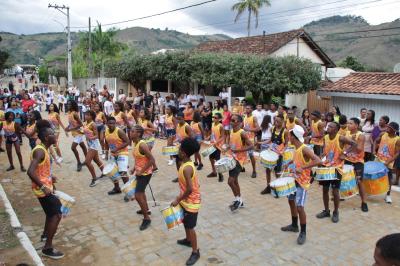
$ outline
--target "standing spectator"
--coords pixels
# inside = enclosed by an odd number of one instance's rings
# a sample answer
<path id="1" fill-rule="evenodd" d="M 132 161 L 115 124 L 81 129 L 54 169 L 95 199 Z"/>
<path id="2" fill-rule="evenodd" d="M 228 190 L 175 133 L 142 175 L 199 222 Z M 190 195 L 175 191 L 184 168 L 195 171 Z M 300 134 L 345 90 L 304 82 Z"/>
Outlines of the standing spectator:
<path id="1" fill-rule="evenodd" d="M 191 102 L 187 102 L 187 103 L 184 110 L 183 109 L 184 118 L 185 122 L 189 124 L 190 125 L 193 119 L 194 111 L 194 109 Z"/>
<path id="2" fill-rule="evenodd" d="M 52 88 L 50 86 L 48 93 L 50 97 L 51 101 L 52 104 L 54 101 L 54 92 Z"/>
<path id="3" fill-rule="evenodd" d="M 36 104 L 35 100 L 34 100 L 30 98 L 29 94 L 25 94 L 24 97 L 24 98 L 21 102 L 22 110 L 24 113 L 28 113 L 32 107 L 33 108 L 34 108 Z"/>
<path id="4" fill-rule="evenodd" d="M 144 99 L 143 97 L 144 103 L 144 105 L 146 108 L 150 108 L 153 101 L 153 97 L 154 98 L 151 94 L 152 93 L 149 93 L 145 92 L 144 95 Z"/>
<path id="5" fill-rule="evenodd" d="M 80 89 L 75 86 L 74 88 L 75 90 L 74 91 L 75 101 L 78 102 L 79 97 L 81 93 L 80 94 Z"/>
<path id="6" fill-rule="evenodd" d="M 159 92 L 158 91 L 155 95 L 156 104 L 158 105 L 160 109 L 160 113 L 164 113 L 165 101 L 166 100 L 162 97 L 161 96 Z"/>
<path id="7" fill-rule="evenodd" d="M 181 93 L 178 99 L 178 106 L 179 112 L 181 112 L 185 109 L 187 101 L 186 95 L 182 93 L 182 95 Z"/>
<path id="8" fill-rule="evenodd" d="M 277 113 L 277 108 L 278 108 L 277 104 L 273 103 L 271 103 L 270 106 L 270 110 L 267 111 L 266 115 L 269 115 L 271 118 L 271 122 L 274 126 L 274 119 L 276 115 L 277 117 L 278 111 Z"/>
<path id="9" fill-rule="evenodd" d="M 163 112 L 161 115 L 160 113 L 159 120 L 159 128 L 160 136 L 161 138 L 165 138 L 166 134 L 166 129 L 165 124 L 166 120 L 166 116 Z"/>
<path id="10" fill-rule="evenodd" d="M 229 93 L 228 93 L 226 88 L 223 88 L 221 92 L 220 91 L 219 96 L 220 100 L 224 103 L 222 104 L 228 104 L 229 98 Z"/>
<path id="11" fill-rule="evenodd" d="M 223 113 L 222 102 L 220 100 L 216 100 L 214 104 L 214 108 L 212 112 L 212 116 L 213 116 L 217 113 L 220 113 L 221 114 L 221 118 Z"/>
<path id="12" fill-rule="evenodd" d="M 60 112 L 63 112 L 63 108 L 65 103 L 66 103 L 66 100 L 63 94 L 63 92 L 62 90 L 58 96 L 58 108 Z"/>
<path id="13" fill-rule="evenodd" d="M 212 117 L 212 111 L 213 107 L 211 102 L 207 102 L 209 103 L 206 103 L 201 114 L 203 127 L 206 136 L 209 136 L 211 132 Z"/>
<path id="14" fill-rule="evenodd" d="M 200 89 L 198 97 L 200 103 L 201 99 L 203 103 L 206 102 L 206 98 L 205 91 L 204 89 Z"/>
<path id="15" fill-rule="evenodd" d="M 49 107 L 52 102 L 52 100 L 49 94 L 47 93 L 45 98 L 46 104 L 46 112 L 50 111 L 49 110 Z"/>
<path id="16" fill-rule="evenodd" d="M 308 109 L 304 109 L 302 113 L 302 116 L 301 117 L 303 125 L 306 127 L 307 131 L 310 131 L 311 127 L 311 121 L 310 114 Z"/>
<path id="17" fill-rule="evenodd" d="M 137 117 L 138 115 L 140 110 L 143 103 L 143 99 L 144 97 L 143 93 L 141 89 L 138 89 L 135 97 L 133 102 L 134 104 L 135 109 L 137 112 Z"/>
<path id="18" fill-rule="evenodd" d="M 359 116 L 360 124 L 361 129 L 364 125 L 367 117 L 367 110 L 366 108 L 362 108 L 360 111 L 360 118 Z"/>
<path id="19" fill-rule="evenodd" d="M 170 95 L 167 95 L 166 97 L 165 104 L 165 108 L 173 106 L 175 107 L 175 102 L 172 100 Z"/>
<path id="20" fill-rule="evenodd" d="M 372 141 L 375 142 L 375 140 L 379 137 L 382 132 L 386 132 L 387 130 L 387 126 L 390 120 L 388 116 L 382 116 L 379 120 L 379 121 L 378 125 L 375 126 L 372 132 Z"/>
<path id="21" fill-rule="evenodd" d="M 126 100 L 126 95 L 124 93 L 123 89 L 119 89 L 118 97 L 118 101 L 123 102 Z"/>
<path id="22" fill-rule="evenodd" d="M 101 100 L 103 104 L 107 99 L 109 99 L 110 94 L 106 85 L 103 85 L 103 89 L 101 93 L 100 92 L 100 96 L 103 98 Z"/>
<path id="23" fill-rule="evenodd" d="M 8 89 L 11 94 L 14 90 L 14 85 L 12 81 L 9 81 L 8 85 Z"/>
<path id="24" fill-rule="evenodd" d="M 222 123 L 224 131 L 225 141 L 227 143 L 229 143 L 229 138 L 231 127 L 231 119 L 232 115 L 231 112 L 230 112 L 227 104 L 224 104 L 223 108 Z"/>
<path id="25" fill-rule="evenodd" d="M 126 100 L 128 103 L 133 103 L 134 99 L 133 94 L 131 92 L 128 94 L 128 98 L 127 96 Z"/>
<path id="26" fill-rule="evenodd" d="M 339 123 L 339 119 L 341 114 L 340 110 L 338 106 L 332 106 L 331 108 L 331 112 L 333 115 L 333 121 L 337 123 Z"/>
<path id="27" fill-rule="evenodd" d="M 113 100 L 113 96 L 111 94 L 106 100 L 104 103 L 104 114 L 105 112 L 106 116 L 110 116 L 114 111 L 114 106 L 112 100 Z"/>
<path id="28" fill-rule="evenodd" d="M 365 154 L 364 157 L 365 161 L 372 161 L 374 160 L 373 151 L 372 152 L 373 147 L 372 132 L 374 129 L 376 125 L 375 124 L 375 111 L 370 109 L 367 113 L 366 118 L 362 127 L 362 131 L 364 136 L 365 136 L 364 149 Z"/>

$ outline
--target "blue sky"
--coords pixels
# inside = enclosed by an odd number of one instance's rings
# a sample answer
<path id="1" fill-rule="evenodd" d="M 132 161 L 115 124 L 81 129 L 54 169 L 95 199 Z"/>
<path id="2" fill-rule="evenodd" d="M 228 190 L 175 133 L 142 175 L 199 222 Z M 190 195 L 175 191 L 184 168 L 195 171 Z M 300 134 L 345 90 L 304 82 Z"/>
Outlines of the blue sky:
<path id="1" fill-rule="evenodd" d="M 264 29 L 269 33 L 283 31 L 298 28 L 311 21 L 334 15 L 353 15 L 362 16 L 371 24 L 378 24 L 392 21 L 400 17 L 400 0 L 395 0 L 271 0 L 271 6 L 263 8 L 260 12 L 259 28 L 255 29 L 253 24 L 252 35 L 261 34 Z M 230 8 L 237 0 L 218 0 L 215 2 L 174 13 L 148 19 L 115 25 L 119 28 L 124 28 L 136 26 L 165 29 L 166 27 L 191 34 L 208 34 L 223 33 L 235 37 L 246 35 L 247 13 L 237 23 L 233 22 L 235 14 Z M 102 24 L 136 18 L 201 2 L 204 0 L 149 0 L 145 1 L 137 0 L 115 0 L 111 1 L 99 0 L 59 0 L 53 3 L 69 5 L 71 9 L 71 27 L 87 26 L 88 17 L 92 17 L 92 24 L 99 20 Z M 0 11 L 0 31 L 4 31 L 22 34 L 28 34 L 44 32 L 58 32 L 63 30 L 66 25 L 66 17 L 59 12 L 47 7 L 49 2 L 45 0 L 2 0 L 2 7 Z M 84 28 L 73 28 L 73 30 L 88 30 Z"/>

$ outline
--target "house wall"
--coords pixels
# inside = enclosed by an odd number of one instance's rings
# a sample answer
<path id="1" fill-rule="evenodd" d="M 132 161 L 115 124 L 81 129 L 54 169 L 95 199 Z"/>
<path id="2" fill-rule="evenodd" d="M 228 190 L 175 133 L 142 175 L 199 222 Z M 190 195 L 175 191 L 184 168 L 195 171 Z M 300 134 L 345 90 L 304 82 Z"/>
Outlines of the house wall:
<path id="1" fill-rule="evenodd" d="M 375 119 L 377 122 L 381 116 L 385 115 L 389 116 L 391 121 L 400 122 L 400 113 L 399 109 L 400 101 L 390 100 L 368 99 L 364 99 L 344 97 L 337 97 L 333 96 L 332 101 L 333 105 L 338 105 L 342 113 L 348 117 L 359 117 L 360 109 L 364 107 L 368 109 L 374 110 L 376 114 Z"/>

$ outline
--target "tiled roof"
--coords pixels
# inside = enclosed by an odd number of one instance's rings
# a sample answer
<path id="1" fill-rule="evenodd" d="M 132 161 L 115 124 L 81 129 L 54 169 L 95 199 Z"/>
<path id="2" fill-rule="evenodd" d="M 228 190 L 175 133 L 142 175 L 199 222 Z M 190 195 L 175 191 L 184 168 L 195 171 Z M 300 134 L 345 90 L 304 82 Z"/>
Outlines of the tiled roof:
<path id="1" fill-rule="evenodd" d="M 217 53 L 221 52 L 250 54 L 269 55 L 276 51 L 297 37 L 303 38 L 308 44 L 321 58 L 328 67 L 333 67 L 335 66 L 333 62 L 321 49 L 303 29 L 299 29 L 290 31 L 258 36 L 246 37 L 220 41 L 213 41 L 202 43 L 193 50 L 201 52 L 213 52 Z"/>
<path id="2" fill-rule="evenodd" d="M 370 72 L 355 72 L 341 79 L 334 83 L 328 85 L 321 88 L 320 91 L 335 92 L 353 93 L 374 94 L 400 95 L 400 73 L 392 73 Z"/>

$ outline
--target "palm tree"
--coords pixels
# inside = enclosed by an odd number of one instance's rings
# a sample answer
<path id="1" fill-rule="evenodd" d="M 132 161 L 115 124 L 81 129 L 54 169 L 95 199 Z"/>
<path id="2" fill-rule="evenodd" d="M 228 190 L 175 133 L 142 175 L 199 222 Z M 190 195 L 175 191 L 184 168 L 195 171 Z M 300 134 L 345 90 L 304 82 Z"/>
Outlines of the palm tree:
<path id="1" fill-rule="evenodd" d="M 259 9 L 263 6 L 265 5 L 270 6 L 270 0 L 239 0 L 241 1 L 233 5 L 231 9 L 234 11 L 238 11 L 234 21 L 237 22 L 237 21 L 246 10 L 248 11 L 248 19 L 247 26 L 248 36 L 250 36 L 251 16 L 252 12 L 255 16 L 256 20 L 255 28 L 259 27 L 258 26 Z"/>

